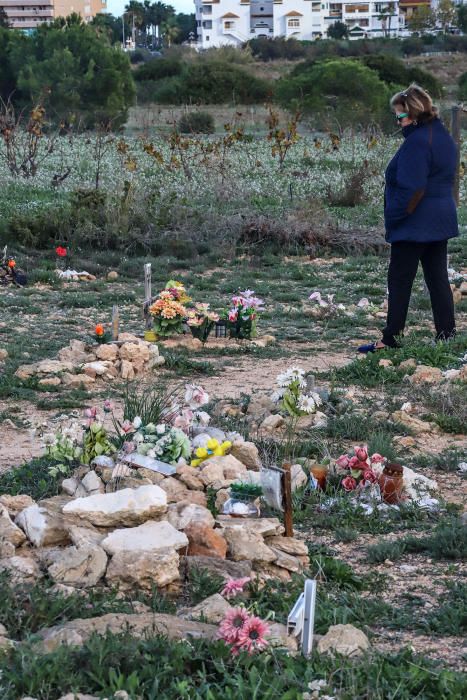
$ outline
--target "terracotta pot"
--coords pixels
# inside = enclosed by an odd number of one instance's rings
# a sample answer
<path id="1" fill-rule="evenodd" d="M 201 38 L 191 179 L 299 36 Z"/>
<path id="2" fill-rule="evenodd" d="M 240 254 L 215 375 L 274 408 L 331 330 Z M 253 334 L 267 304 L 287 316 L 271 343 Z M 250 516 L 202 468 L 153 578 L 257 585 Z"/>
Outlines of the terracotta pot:
<path id="1" fill-rule="evenodd" d="M 319 488 L 323 491 L 325 488 L 328 468 L 323 465 L 317 464 L 312 466 L 310 470 L 313 477 L 317 480 Z"/>
<path id="2" fill-rule="evenodd" d="M 389 504 L 397 504 L 402 500 L 403 480 L 403 467 L 398 464 L 388 464 L 384 467 L 383 471 L 378 480 L 383 501 Z"/>

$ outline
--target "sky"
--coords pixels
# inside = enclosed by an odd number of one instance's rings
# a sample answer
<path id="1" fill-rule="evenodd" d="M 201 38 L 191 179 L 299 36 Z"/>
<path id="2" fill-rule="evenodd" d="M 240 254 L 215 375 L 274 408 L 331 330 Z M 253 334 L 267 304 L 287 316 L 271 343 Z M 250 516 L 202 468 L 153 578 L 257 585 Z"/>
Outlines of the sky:
<path id="1" fill-rule="evenodd" d="M 171 5 L 175 8 L 177 12 L 181 12 L 190 13 L 194 12 L 194 4 L 193 0 L 164 0 L 166 4 Z M 120 16 L 128 0 L 107 0 L 107 10 L 112 14 L 116 16 Z"/>

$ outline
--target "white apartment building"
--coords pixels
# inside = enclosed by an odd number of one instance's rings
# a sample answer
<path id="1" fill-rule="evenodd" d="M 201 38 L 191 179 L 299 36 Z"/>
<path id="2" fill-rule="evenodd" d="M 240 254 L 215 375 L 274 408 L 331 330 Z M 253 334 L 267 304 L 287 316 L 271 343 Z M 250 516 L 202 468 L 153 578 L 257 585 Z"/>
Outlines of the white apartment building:
<path id="1" fill-rule="evenodd" d="M 318 0 L 195 0 L 198 45 L 201 50 L 226 45 L 239 46 L 248 40 L 259 37 L 293 37 L 300 40 L 312 40 L 327 36 L 328 26 L 339 20 L 348 26 L 350 38 L 393 36 L 399 36 L 404 26 L 404 17 L 399 12 L 399 0 L 380 0 L 376 2 L 364 0 L 335 0 L 331 2 Z"/>

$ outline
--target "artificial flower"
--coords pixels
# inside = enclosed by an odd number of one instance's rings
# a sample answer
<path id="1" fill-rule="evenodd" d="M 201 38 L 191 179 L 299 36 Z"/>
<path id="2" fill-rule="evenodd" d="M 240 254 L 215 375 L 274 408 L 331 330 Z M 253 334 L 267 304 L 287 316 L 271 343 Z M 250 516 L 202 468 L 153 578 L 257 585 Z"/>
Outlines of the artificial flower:
<path id="1" fill-rule="evenodd" d="M 221 639 L 230 644 L 235 644 L 238 638 L 239 632 L 246 623 L 250 616 L 245 608 L 241 607 L 233 608 L 227 612 L 219 627 L 218 636 Z"/>
<path id="2" fill-rule="evenodd" d="M 104 412 L 108 413 L 113 411 L 115 407 L 114 403 L 109 399 L 106 399 L 103 406 Z"/>
<path id="3" fill-rule="evenodd" d="M 362 462 L 368 459 L 368 447 L 365 445 L 362 445 L 354 447 L 354 451 L 355 455 L 358 459 L 358 460 Z"/>
<path id="4" fill-rule="evenodd" d="M 173 426 L 182 430 L 187 434 L 193 422 L 194 416 L 195 415 L 191 409 L 187 408 L 182 410 L 182 411 L 173 421 Z"/>
<path id="5" fill-rule="evenodd" d="M 141 427 L 142 423 L 142 421 L 141 417 L 137 416 L 133 419 L 132 423 L 134 428 L 137 430 Z"/>
<path id="6" fill-rule="evenodd" d="M 10 269 L 13 269 L 16 265 L 16 261 L 14 259 L 10 259 L 7 264 Z"/>
<path id="7" fill-rule="evenodd" d="M 342 455 L 336 460 L 336 464 L 339 468 L 343 469 L 347 469 L 349 466 L 350 461 L 347 455 Z"/>
<path id="8" fill-rule="evenodd" d="M 377 463 L 381 463 L 385 461 L 385 458 L 381 455 L 379 453 L 375 453 L 371 456 L 370 460 L 372 464 Z"/>
<path id="9" fill-rule="evenodd" d="M 61 246 L 57 246 L 55 249 L 55 252 L 57 256 L 62 257 L 66 257 L 67 253 L 67 249 L 66 248 Z"/>
<path id="10" fill-rule="evenodd" d="M 102 336 L 105 334 L 105 330 L 103 325 L 101 324 L 97 324 L 95 327 L 95 334 L 98 336 Z"/>
<path id="11" fill-rule="evenodd" d="M 187 384 L 185 394 L 185 401 L 189 408 L 192 409 L 199 408 L 204 405 L 208 404 L 210 400 L 209 395 L 202 387 L 197 385 L 191 384 Z"/>
<path id="12" fill-rule="evenodd" d="M 134 429 L 133 426 L 132 422 L 127 419 L 126 421 L 125 419 L 121 425 L 121 429 L 122 429 L 124 433 L 128 433 L 132 431 Z"/>
<path id="13" fill-rule="evenodd" d="M 371 469 L 366 469 L 368 470 L 363 471 L 362 481 L 365 483 L 374 483 L 378 480 L 375 474 Z"/>
<path id="14" fill-rule="evenodd" d="M 245 651 L 249 654 L 265 649 L 268 645 L 268 642 L 265 636 L 270 630 L 269 625 L 258 617 L 252 615 L 241 627 L 238 632 L 237 641 L 235 645 L 235 652 L 240 651 Z"/>
<path id="15" fill-rule="evenodd" d="M 341 482 L 343 487 L 346 491 L 350 491 L 354 490 L 357 486 L 357 482 L 353 477 L 349 476 L 347 476 Z"/>
<path id="16" fill-rule="evenodd" d="M 251 577 L 245 577 L 237 579 L 231 578 L 229 577 L 224 587 L 221 592 L 221 595 L 228 599 L 232 598 L 239 594 L 244 592 L 245 585 L 251 581 Z"/>

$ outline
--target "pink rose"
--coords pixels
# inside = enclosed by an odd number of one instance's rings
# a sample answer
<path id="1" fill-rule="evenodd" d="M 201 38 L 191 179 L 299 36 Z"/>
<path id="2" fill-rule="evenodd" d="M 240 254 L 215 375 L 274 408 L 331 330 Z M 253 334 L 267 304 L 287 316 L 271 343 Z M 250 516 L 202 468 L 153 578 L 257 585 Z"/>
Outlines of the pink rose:
<path id="1" fill-rule="evenodd" d="M 371 463 L 381 463 L 385 461 L 385 458 L 381 455 L 378 453 L 374 453 L 371 457 Z"/>
<path id="2" fill-rule="evenodd" d="M 369 466 L 367 462 L 357 461 L 352 465 L 352 469 L 355 470 L 359 470 L 364 471 L 369 469 Z"/>
<path id="3" fill-rule="evenodd" d="M 347 469 L 349 467 L 349 463 L 350 461 L 347 455 L 343 454 L 336 460 L 336 464 L 339 468 L 343 469 Z"/>
<path id="4" fill-rule="evenodd" d="M 359 446 L 355 446 L 354 449 L 355 455 L 358 459 L 359 461 L 364 462 L 368 457 L 368 449 L 366 445 L 363 445 Z"/>
<path id="5" fill-rule="evenodd" d="M 371 469 L 367 469 L 367 470 L 363 472 L 363 481 L 367 483 L 375 483 L 377 479 L 376 475 L 375 474 Z"/>
<path id="6" fill-rule="evenodd" d="M 352 477 L 348 476 L 343 479 L 341 483 L 344 489 L 348 492 L 353 490 L 356 488 L 357 484 L 356 480 Z"/>
<path id="7" fill-rule="evenodd" d="M 349 460 L 348 467 L 351 469 L 355 468 L 355 466 L 359 461 L 357 457 L 355 456 L 354 456 Z"/>

